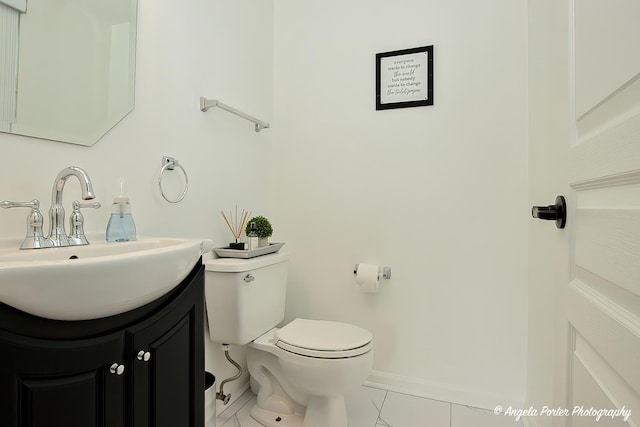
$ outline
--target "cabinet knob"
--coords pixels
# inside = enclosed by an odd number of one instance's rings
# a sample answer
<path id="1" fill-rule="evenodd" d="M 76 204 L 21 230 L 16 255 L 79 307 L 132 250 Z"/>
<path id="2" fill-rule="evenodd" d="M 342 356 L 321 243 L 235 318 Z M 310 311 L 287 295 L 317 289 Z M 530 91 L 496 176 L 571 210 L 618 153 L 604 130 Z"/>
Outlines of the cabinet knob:
<path id="1" fill-rule="evenodd" d="M 137 359 L 141 361 L 147 362 L 150 360 L 151 356 L 150 352 L 142 350 L 140 350 L 137 354 Z"/>
<path id="2" fill-rule="evenodd" d="M 113 363 L 110 367 L 110 372 L 119 376 L 123 374 L 125 370 L 125 366 L 117 363 Z"/>

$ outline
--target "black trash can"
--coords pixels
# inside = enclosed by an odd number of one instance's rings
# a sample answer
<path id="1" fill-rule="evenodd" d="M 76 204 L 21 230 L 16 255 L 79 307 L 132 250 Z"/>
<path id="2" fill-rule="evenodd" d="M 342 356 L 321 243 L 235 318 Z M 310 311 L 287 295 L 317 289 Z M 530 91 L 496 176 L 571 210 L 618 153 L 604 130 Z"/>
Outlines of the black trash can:
<path id="1" fill-rule="evenodd" d="M 211 372 L 205 371 L 205 397 L 204 401 L 205 407 L 205 427 L 216 427 L 216 397 L 215 376 Z"/>

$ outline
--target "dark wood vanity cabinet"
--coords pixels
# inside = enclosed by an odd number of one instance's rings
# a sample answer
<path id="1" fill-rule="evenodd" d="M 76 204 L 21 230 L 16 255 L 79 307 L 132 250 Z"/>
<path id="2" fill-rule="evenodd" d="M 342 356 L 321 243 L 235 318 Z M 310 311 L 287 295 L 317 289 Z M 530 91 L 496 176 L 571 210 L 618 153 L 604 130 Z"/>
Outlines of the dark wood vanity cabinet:
<path id="1" fill-rule="evenodd" d="M 176 301 L 175 307 L 167 312 L 165 316 L 155 316 L 128 329 L 127 333 L 127 352 L 132 358 L 133 371 L 129 385 L 135 404 L 128 406 L 128 419 L 133 427 L 174 427 L 179 426 L 202 427 L 204 423 L 204 319 L 203 280 L 197 286 L 197 296 L 185 301 Z"/>
<path id="2" fill-rule="evenodd" d="M 42 319 L 0 304 L 0 427 L 202 427 L 204 423 L 204 271 L 199 262 L 186 279 L 170 293 L 151 303 L 132 311 L 107 318 L 74 322 Z"/>
<path id="3" fill-rule="evenodd" d="M 0 338 L 0 415 L 0 425 L 13 427 L 94 426 L 116 427 L 124 425 L 124 397 L 125 385 L 123 376 L 109 374 L 109 362 L 118 361 L 122 363 L 124 340 L 124 333 L 117 333 L 85 340 L 54 341 L 1 333 Z"/>

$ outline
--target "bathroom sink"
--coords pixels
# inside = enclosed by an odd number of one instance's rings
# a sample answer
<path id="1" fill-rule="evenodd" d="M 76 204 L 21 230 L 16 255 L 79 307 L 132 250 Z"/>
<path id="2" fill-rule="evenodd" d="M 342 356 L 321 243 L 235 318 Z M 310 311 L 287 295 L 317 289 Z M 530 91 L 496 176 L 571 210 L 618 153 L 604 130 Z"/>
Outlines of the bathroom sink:
<path id="1" fill-rule="evenodd" d="M 201 255 L 211 250 L 213 246 L 212 240 L 193 239 L 138 237 L 138 241 L 110 243 L 102 241 L 105 237 L 89 236 L 90 245 L 30 250 L 19 250 L 21 239 L 0 239 L 0 301 L 19 310 L 41 317 L 60 320 L 85 320 L 110 316 L 134 309 L 152 301 L 167 293 L 181 282 L 193 268 Z"/>

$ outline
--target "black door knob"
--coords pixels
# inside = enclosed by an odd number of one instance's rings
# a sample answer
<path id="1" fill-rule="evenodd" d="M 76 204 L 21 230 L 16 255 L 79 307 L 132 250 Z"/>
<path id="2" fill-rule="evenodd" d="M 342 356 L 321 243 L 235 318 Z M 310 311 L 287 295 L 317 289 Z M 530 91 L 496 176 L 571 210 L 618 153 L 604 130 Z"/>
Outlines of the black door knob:
<path id="1" fill-rule="evenodd" d="M 564 196 L 557 196 L 554 205 L 542 206 L 532 206 L 532 217 L 545 220 L 552 220 L 556 222 L 556 226 L 561 229 L 565 227 L 566 223 L 566 202 Z"/>

